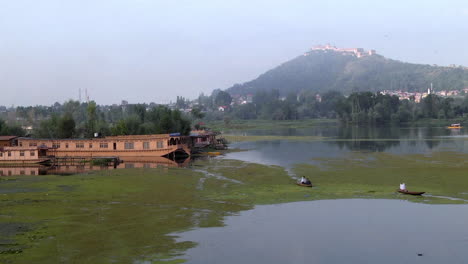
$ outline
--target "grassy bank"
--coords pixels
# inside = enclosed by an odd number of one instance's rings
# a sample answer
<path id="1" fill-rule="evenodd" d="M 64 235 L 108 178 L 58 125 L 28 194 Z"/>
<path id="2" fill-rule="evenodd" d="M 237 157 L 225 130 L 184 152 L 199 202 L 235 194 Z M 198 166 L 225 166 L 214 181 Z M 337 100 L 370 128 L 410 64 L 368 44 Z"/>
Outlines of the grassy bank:
<path id="1" fill-rule="evenodd" d="M 158 263 L 164 261 L 171 263 L 183 262 L 182 252 L 196 244 L 189 241 L 179 242 L 170 234 L 198 227 L 222 226 L 224 217 L 245 210 L 252 209 L 255 205 L 307 200 L 358 198 L 406 199 L 411 201 L 429 203 L 465 203 L 468 198 L 468 179 L 465 175 L 468 168 L 468 154 L 442 152 L 429 157 L 422 155 L 410 155 L 400 156 L 382 153 L 362 154 L 353 152 L 345 158 L 339 159 L 316 160 L 321 166 L 301 164 L 294 168 L 294 174 L 308 176 L 314 184 L 313 188 L 299 187 L 282 167 L 261 165 L 232 160 L 214 159 L 201 160 L 194 163 L 192 168 L 129 169 L 101 171 L 90 174 L 69 176 L 22 176 L 0 178 L 0 263 Z M 434 196 L 415 197 L 398 194 L 394 191 L 402 180 L 406 182 L 410 190 L 423 190 Z M 444 197 L 458 198 L 462 200 L 452 200 Z"/>

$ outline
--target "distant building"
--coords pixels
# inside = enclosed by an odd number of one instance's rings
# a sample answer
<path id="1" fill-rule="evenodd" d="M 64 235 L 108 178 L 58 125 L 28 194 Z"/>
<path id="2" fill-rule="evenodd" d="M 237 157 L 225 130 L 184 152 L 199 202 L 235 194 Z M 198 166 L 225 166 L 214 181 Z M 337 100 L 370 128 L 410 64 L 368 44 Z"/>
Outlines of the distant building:
<path id="1" fill-rule="evenodd" d="M 332 51 L 341 53 L 345 55 L 351 55 L 355 56 L 358 58 L 360 58 L 375 55 L 377 54 L 375 50 L 371 50 L 367 51 L 362 48 L 338 48 L 329 44 L 325 45 L 318 45 L 311 48 L 312 51 L 318 51 L 316 50 L 325 51 Z M 303 55 L 308 56 L 308 52 Z"/>
<path id="2" fill-rule="evenodd" d="M 227 110 L 228 106 L 219 106 L 218 109 L 218 111 L 225 112 L 223 111 Z"/>
<path id="3" fill-rule="evenodd" d="M 316 94 L 315 98 L 317 102 L 321 102 L 322 100 L 321 96 L 319 95 L 321 94 Z"/>

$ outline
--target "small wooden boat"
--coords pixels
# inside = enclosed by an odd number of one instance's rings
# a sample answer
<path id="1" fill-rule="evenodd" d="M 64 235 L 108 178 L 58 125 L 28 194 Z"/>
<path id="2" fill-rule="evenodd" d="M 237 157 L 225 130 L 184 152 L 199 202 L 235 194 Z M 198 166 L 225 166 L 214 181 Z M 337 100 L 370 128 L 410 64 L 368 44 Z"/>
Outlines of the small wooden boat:
<path id="1" fill-rule="evenodd" d="M 405 194 L 414 195 L 421 195 L 425 193 L 426 192 L 414 192 L 406 190 L 402 190 L 398 189 L 397 192 Z"/>
<path id="2" fill-rule="evenodd" d="M 461 124 L 457 123 L 456 124 L 452 124 L 446 128 L 453 129 L 458 129 L 462 128 Z"/>
<path id="3" fill-rule="evenodd" d="M 214 156 L 222 155 L 221 154 L 221 152 L 207 152 L 207 155 Z"/>
<path id="4" fill-rule="evenodd" d="M 312 184 L 305 184 L 300 182 L 296 182 L 297 185 L 305 187 L 312 187 Z"/>

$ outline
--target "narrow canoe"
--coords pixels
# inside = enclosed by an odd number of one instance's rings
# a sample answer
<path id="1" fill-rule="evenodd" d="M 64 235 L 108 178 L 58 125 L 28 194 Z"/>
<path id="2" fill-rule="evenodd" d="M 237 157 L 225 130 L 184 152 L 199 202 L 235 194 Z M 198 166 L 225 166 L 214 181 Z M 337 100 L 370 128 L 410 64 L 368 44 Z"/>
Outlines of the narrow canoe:
<path id="1" fill-rule="evenodd" d="M 425 193 L 426 192 L 416 192 L 400 190 L 398 188 L 397 192 L 405 194 L 414 195 L 421 195 Z"/>
<path id="2" fill-rule="evenodd" d="M 305 187 L 312 187 L 312 184 L 305 184 L 298 182 L 296 182 L 297 185 Z"/>

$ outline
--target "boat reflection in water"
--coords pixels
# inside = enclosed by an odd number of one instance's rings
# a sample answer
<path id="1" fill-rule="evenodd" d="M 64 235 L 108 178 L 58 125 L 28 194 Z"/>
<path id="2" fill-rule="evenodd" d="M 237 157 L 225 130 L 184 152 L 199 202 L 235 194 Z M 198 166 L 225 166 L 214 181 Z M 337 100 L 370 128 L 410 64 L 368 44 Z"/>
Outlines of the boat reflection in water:
<path id="1" fill-rule="evenodd" d="M 173 160 L 163 157 L 136 157 L 132 158 L 128 158 L 119 164 L 115 164 L 112 166 L 107 166 L 93 165 L 89 163 L 83 164 L 66 164 L 55 166 L 45 166 L 29 164 L 22 166 L 18 165 L 12 166 L 0 166 L 0 176 L 33 175 L 68 175 L 84 173 L 95 171 L 119 169 L 144 168 L 158 168 L 181 167 L 185 167 L 189 166 L 191 160 L 190 158 Z"/>

